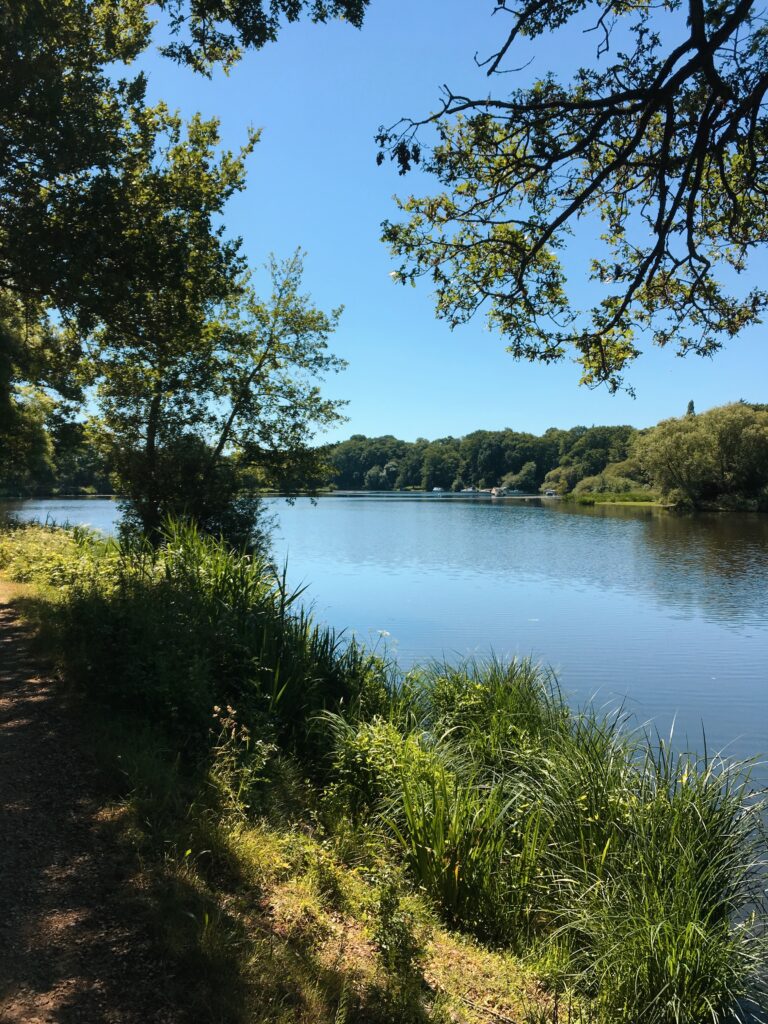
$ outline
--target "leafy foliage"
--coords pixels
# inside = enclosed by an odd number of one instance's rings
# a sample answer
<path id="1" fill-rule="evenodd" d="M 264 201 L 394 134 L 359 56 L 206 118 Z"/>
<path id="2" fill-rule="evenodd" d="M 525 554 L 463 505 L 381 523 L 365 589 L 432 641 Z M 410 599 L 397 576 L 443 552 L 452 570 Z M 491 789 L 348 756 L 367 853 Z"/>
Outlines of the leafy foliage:
<path id="1" fill-rule="evenodd" d="M 581 382 L 619 388 L 644 336 L 659 345 L 674 344 L 680 353 L 713 354 L 726 339 L 759 321 L 768 293 L 758 286 L 745 294 L 728 293 L 724 280 L 747 267 L 750 254 L 768 240 L 764 200 L 768 54 L 762 13 L 748 0 L 735 3 L 670 0 L 625 4 L 604 0 L 596 5 L 597 57 L 564 84 L 552 74 L 502 94 L 474 97 L 446 90 L 439 110 L 418 121 L 406 120 L 378 133 L 380 163 L 388 152 L 404 174 L 417 162 L 438 181 L 440 192 L 424 197 L 411 196 L 398 202 L 404 220 L 384 223 L 384 238 L 403 261 L 396 276 L 403 282 L 429 276 L 437 292 L 436 312 L 452 326 L 464 323 L 483 307 L 516 358 L 549 363 L 574 350 L 583 369 Z M 490 76 L 509 74 L 507 63 L 519 38 L 535 40 L 564 27 L 578 27 L 590 6 L 585 0 L 503 1 L 492 12 L 509 14 L 507 34 L 496 53 L 483 62 Z M 596 302 L 585 316 L 573 308 L 560 254 L 580 219 L 600 218 L 603 247 L 583 267 L 595 283 Z M 427 149 L 419 136 L 428 125 L 436 131 L 436 144 Z"/>
<path id="2" fill-rule="evenodd" d="M 216 63 L 231 64 L 239 55 L 241 46 L 258 48 L 277 37 L 281 23 L 307 15 L 317 23 L 340 17 L 359 27 L 368 0 L 333 0 L 332 4 L 309 0 L 237 0 L 224 4 L 215 0 L 163 0 L 159 5 L 137 0 L 18 0 L 0 12 L 0 285 L 29 300 L 49 302 L 62 314 L 76 315 L 80 326 L 94 324 L 120 293 L 120 286 L 133 272 L 132 250 L 123 249 L 127 240 L 139 245 L 142 235 L 131 222 L 137 187 L 144 187 L 143 203 L 171 198 L 158 180 L 156 196 L 147 195 L 147 180 L 135 181 L 143 154 L 163 120 L 162 132 L 178 130 L 162 105 L 148 109 L 145 104 L 146 81 L 143 74 L 128 75 L 129 66 L 150 46 L 157 8 L 164 13 L 171 38 L 164 52 L 205 72 Z M 210 127 L 193 119 L 190 135 L 210 132 Z M 193 173 L 201 167 L 187 166 L 191 188 L 199 187 Z"/>
<path id="3" fill-rule="evenodd" d="M 744 403 L 734 403 L 699 414 L 664 421 L 654 428 L 637 437 L 634 447 L 634 456 L 659 490 L 670 498 L 691 505 L 700 505 L 708 501 L 725 503 L 742 500 L 763 508 L 768 506 L 768 412 Z"/>
<path id="4" fill-rule="evenodd" d="M 110 224 L 114 196 L 112 170 L 126 153 L 131 113 L 141 108 L 145 84 L 141 76 L 112 82 L 106 70 L 109 63 L 130 63 L 148 43 L 149 26 L 142 3 L 131 0 L 119 4 L 103 0 L 54 1 L 24 0 L 4 7 L 0 19 L 0 138 L 0 283 L 26 302 L 50 302 L 62 313 L 93 314 L 92 303 L 108 302 L 111 290 L 106 286 L 118 263 L 107 259 L 112 243 Z"/>
<path id="5" fill-rule="evenodd" d="M 30 387 L 18 389 L 4 410 L 0 435 L 5 435 L 0 453 L 0 494 L 4 490 L 11 494 L 25 493 L 40 485 L 44 486 L 54 477 L 53 446 L 45 427 L 53 402 L 43 394 Z"/>
<path id="6" fill-rule="evenodd" d="M 302 256 L 298 253 L 284 262 L 270 261 L 272 296 L 262 301 L 242 278 L 236 286 L 224 279 L 225 294 L 211 293 L 211 274 L 206 266 L 199 273 L 188 263 L 191 286 L 184 292 L 188 304 L 178 313 L 179 297 L 169 288 L 144 292 L 142 329 L 125 333 L 121 319 L 110 323 L 96 336 L 96 389 L 103 412 L 104 442 L 112 451 L 122 492 L 127 497 L 131 514 L 146 533 L 156 534 L 164 515 L 188 514 L 207 529 L 240 543 L 249 541 L 248 506 L 257 480 L 245 481 L 242 470 L 253 467 L 261 472 L 261 480 L 290 486 L 297 463 L 306 482 L 322 474 L 322 455 L 306 448 L 314 430 L 339 420 L 339 403 L 323 398 L 316 382 L 326 374 L 343 368 L 343 362 L 327 352 L 327 339 L 336 327 L 341 309 L 325 314 L 301 293 Z M 187 146 L 178 167 L 165 172 L 186 175 Z M 194 234 L 188 243 L 199 256 Z M 136 317 L 143 306 L 138 300 L 133 306 Z"/>
<path id="7" fill-rule="evenodd" d="M 167 13 L 175 39 L 162 49 L 165 54 L 202 72 L 208 72 L 213 64 L 220 63 L 228 67 L 240 57 L 242 48 L 259 48 L 277 39 L 282 21 L 295 22 L 306 13 L 312 21 L 323 23 L 335 18 L 342 19 L 359 28 L 362 23 L 369 0 L 259 0 L 230 0 L 225 5 L 219 0 L 161 0 L 159 7 Z"/>

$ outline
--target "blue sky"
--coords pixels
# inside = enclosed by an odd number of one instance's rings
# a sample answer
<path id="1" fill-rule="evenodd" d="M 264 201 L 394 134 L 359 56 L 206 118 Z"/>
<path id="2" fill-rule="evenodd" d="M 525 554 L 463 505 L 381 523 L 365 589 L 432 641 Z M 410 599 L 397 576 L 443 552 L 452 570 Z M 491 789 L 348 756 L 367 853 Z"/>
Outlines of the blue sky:
<path id="1" fill-rule="evenodd" d="M 425 280 L 415 289 L 394 284 L 388 274 L 396 265 L 379 239 L 381 221 L 396 216 L 392 195 L 431 191 L 431 179 L 418 174 L 400 178 L 392 165 L 376 166 L 374 132 L 404 115 L 422 115 L 437 105 L 440 84 L 448 82 L 455 91 L 485 95 L 490 85 L 472 59 L 490 53 L 506 27 L 489 0 L 373 0 L 364 27 L 358 31 L 345 24 L 288 26 L 273 46 L 247 56 L 226 76 L 220 72 L 208 81 L 155 56 L 145 60 L 152 100 L 161 98 L 188 117 L 195 111 L 220 118 L 224 145 L 234 148 L 244 141 L 247 126 L 262 128 L 262 139 L 249 161 L 248 189 L 229 204 L 226 220 L 230 232 L 243 236 L 244 250 L 255 267 L 271 252 L 284 257 L 300 246 L 307 252 L 305 287 L 323 309 L 343 303 L 345 312 L 331 348 L 350 363 L 346 371 L 328 383 L 327 393 L 348 400 L 348 420 L 324 439 L 391 433 L 405 439 L 464 434 L 472 430 L 508 427 L 540 433 L 549 426 L 631 423 L 640 427 L 683 412 L 692 397 L 698 410 L 737 399 L 767 401 L 768 347 L 763 326 L 742 335 L 712 360 L 676 357 L 672 351 L 648 350 L 627 374 L 637 398 L 578 387 L 579 367 L 568 361 L 552 367 L 516 363 L 504 350 L 504 339 L 488 330 L 482 317 L 454 331 L 435 318 L 430 285 Z M 552 70 L 561 75 L 593 57 L 597 38 L 572 30 L 520 48 L 512 63 L 535 59 L 526 72 L 490 83 L 495 92 Z M 763 253 L 744 276 L 744 285 L 760 283 L 768 274 L 768 260 Z M 575 243 L 567 255 L 575 274 L 592 253 Z"/>

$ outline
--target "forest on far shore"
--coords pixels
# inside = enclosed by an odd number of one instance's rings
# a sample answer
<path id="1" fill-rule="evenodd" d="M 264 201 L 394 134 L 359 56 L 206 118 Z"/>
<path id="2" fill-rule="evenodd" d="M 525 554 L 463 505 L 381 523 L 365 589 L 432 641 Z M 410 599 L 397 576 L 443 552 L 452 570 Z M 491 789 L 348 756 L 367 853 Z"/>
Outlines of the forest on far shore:
<path id="1" fill-rule="evenodd" d="M 500 487 L 524 493 L 552 491 L 589 500 L 589 496 L 614 496 L 620 500 L 666 500 L 687 506 L 711 503 L 737 508 L 768 509 L 768 405 L 741 401 L 697 414 L 691 401 L 684 416 L 664 420 L 652 428 L 638 429 L 628 425 L 550 428 L 540 436 L 510 429 L 473 431 L 465 436 L 408 442 L 389 435 L 371 438 L 357 433 L 344 441 L 324 447 L 325 473 L 293 481 L 293 489 L 315 491 L 320 487 L 374 491 L 485 488 Z M 56 416 L 30 416 L 27 428 L 15 447 L 0 453 L 0 494 L 12 497 L 115 493 L 115 475 L 107 449 L 100 444 L 97 421 L 75 422 Z M 235 466 L 244 486 L 257 491 L 285 487 L 243 460 Z"/>

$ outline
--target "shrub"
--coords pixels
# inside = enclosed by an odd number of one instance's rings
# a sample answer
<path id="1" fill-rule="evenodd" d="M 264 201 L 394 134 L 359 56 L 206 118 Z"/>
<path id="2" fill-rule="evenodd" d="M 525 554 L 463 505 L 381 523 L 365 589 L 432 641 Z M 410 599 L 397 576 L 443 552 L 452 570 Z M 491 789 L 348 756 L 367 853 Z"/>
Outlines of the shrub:
<path id="1" fill-rule="evenodd" d="M 606 473 L 595 476 L 585 477 L 575 485 L 572 492 L 574 495 L 591 494 L 614 494 L 618 495 L 632 493 L 650 493 L 647 487 L 637 480 L 616 475 L 610 475 Z"/>

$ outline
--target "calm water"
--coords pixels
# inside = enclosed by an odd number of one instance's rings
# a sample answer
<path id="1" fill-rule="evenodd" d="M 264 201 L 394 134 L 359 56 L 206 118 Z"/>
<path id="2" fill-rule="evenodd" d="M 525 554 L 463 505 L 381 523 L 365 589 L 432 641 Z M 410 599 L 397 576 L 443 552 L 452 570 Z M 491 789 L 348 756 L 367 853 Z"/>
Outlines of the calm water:
<path id="1" fill-rule="evenodd" d="M 709 746 L 743 758 L 768 751 L 768 515 L 679 517 L 647 509 L 576 509 L 553 502 L 546 505 L 426 496 L 332 496 L 316 503 L 269 501 L 278 519 L 274 548 L 279 559 L 287 558 L 291 583 L 306 584 L 318 618 L 396 654 L 403 667 L 430 657 L 455 658 L 470 654 L 531 655 L 555 667 L 565 690 L 576 702 L 622 703 L 665 735 L 674 727 L 677 744 L 700 748 L 703 726 Z M 86 523 L 108 532 L 117 518 L 114 502 L 93 500 L 24 502 L 16 507 L 22 517 Z"/>

